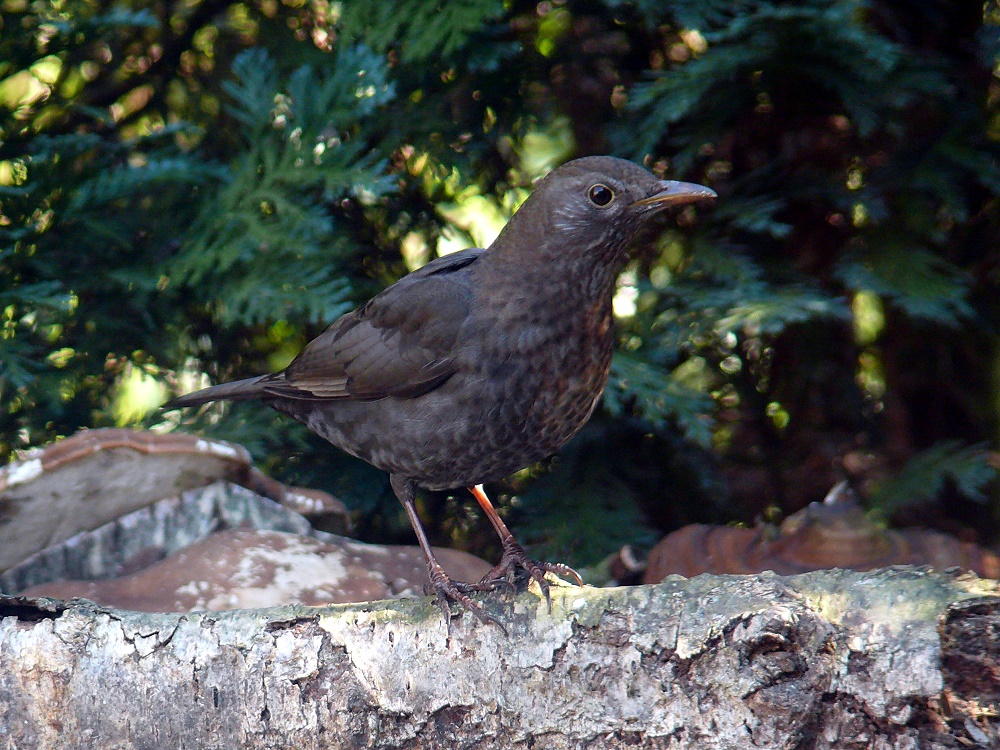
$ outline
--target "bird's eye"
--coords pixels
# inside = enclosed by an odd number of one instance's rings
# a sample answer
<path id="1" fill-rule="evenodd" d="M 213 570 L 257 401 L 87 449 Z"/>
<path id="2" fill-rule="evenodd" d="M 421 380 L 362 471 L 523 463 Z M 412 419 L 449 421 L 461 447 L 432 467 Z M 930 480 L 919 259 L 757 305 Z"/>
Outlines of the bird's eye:
<path id="1" fill-rule="evenodd" d="M 612 189 L 603 184 L 595 184 L 588 190 L 588 197 L 592 203 L 599 207 L 604 207 L 610 204 L 614 199 L 615 195 Z"/>

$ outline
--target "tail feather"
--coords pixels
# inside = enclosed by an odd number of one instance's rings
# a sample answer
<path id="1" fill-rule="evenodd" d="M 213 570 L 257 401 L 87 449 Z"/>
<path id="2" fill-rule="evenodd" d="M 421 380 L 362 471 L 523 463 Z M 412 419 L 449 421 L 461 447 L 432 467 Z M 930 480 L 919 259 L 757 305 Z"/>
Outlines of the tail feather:
<path id="1" fill-rule="evenodd" d="M 272 376 L 264 375 L 256 377 L 216 385 L 178 397 L 166 403 L 163 408 L 171 408 L 195 406 L 218 400 L 252 400 L 260 398 L 264 395 L 264 384 Z"/>

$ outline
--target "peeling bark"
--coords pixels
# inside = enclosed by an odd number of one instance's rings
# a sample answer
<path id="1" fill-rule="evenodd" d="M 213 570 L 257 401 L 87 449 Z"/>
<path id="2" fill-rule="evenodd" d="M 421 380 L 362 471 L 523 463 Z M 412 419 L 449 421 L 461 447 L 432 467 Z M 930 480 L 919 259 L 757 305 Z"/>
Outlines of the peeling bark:
<path id="1" fill-rule="evenodd" d="M 995 727 L 974 716 L 956 729 L 939 707 L 951 688 L 997 694 L 997 642 L 995 623 L 1000 611 L 997 582 L 904 568 L 863 573 L 828 571 L 781 578 L 775 575 L 672 578 L 659 585 L 612 589 L 555 588 L 551 614 L 532 591 L 506 601 L 494 592 L 483 601 L 508 626 L 510 636 L 465 614 L 447 628 L 436 605 L 425 599 L 313 608 L 298 607 L 218 613 L 147 614 L 102 608 L 85 601 L 0 599 L 0 748 L 432 748 L 900 748 L 968 746 L 968 738 L 996 739 Z"/>

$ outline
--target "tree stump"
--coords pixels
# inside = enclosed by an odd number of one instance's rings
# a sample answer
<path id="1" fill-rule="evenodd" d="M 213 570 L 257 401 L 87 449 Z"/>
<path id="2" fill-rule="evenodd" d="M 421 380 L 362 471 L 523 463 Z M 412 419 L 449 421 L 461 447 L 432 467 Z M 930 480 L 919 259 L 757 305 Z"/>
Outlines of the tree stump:
<path id="1" fill-rule="evenodd" d="M 495 591 L 481 600 L 508 627 L 509 635 L 464 613 L 448 627 L 432 599 L 419 599 L 314 608 L 296 607 L 195 614 L 148 614 L 102 608 L 84 600 L 62 601 L 0 598 L 0 748 L 29 748 L 402 748 L 879 748 L 960 747 L 996 741 L 995 725 L 975 701 L 1000 696 L 997 655 L 998 583 L 983 579 L 904 568 L 860 573 L 836 570 L 796 575 L 672 577 L 659 585 L 609 589 L 556 587 L 550 613 L 536 591 L 509 600 Z"/>

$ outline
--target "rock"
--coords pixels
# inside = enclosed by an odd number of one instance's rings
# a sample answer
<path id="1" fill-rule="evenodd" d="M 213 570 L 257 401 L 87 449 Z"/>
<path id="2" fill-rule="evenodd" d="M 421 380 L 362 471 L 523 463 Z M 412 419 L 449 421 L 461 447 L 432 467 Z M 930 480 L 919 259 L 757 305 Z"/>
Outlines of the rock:
<path id="1" fill-rule="evenodd" d="M 832 489 L 823 503 L 814 503 L 787 518 L 779 527 L 744 528 L 706 525 L 689 525 L 667 536 L 650 553 L 644 583 L 657 583 L 672 573 L 690 577 L 704 573 L 725 574 L 748 574 L 771 570 L 782 576 L 823 569 L 840 568 L 863 571 L 895 565 L 928 565 L 940 570 L 956 567 L 990 578 L 1000 578 L 1000 557 L 972 543 L 964 542 L 942 533 L 919 529 L 888 530 L 875 525 L 857 503 L 845 482 Z"/>
<path id="2" fill-rule="evenodd" d="M 163 434 L 123 429 L 86 430 L 30 454 L 0 469 L 0 572 L 7 570 L 43 548 L 55 545 L 81 532 L 91 530 L 149 504 L 222 479 L 240 484 L 300 512 L 304 509 L 317 513 L 339 513 L 347 520 L 347 509 L 340 500 L 320 491 L 289 488 L 259 472 L 252 464 L 248 452 L 239 445 L 178 433 Z"/>
<path id="3" fill-rule="evenodd" d="M 62 599 L 82 597 L 106 606 L 145 612 L 180 612 L 262 608 L 293 604 L 313 606 L 419 596 L 429 582 L 422 552 L 417 546 L 386 546 L 366 544 L 338 537 L 324 541 L 308 536 L 277 531 L 232 529 L 215 533 L 138 572 L 115 579 L 99 581 L 61 581 L 38 585 L 21 592 L 25 596 L 41 596 Z M 490 570 L 489 563 L 457 550 L 435 549 L 445 570 L 459 581 L 477 581 Z"/>

